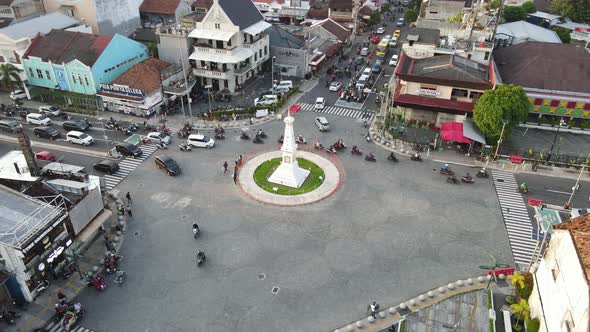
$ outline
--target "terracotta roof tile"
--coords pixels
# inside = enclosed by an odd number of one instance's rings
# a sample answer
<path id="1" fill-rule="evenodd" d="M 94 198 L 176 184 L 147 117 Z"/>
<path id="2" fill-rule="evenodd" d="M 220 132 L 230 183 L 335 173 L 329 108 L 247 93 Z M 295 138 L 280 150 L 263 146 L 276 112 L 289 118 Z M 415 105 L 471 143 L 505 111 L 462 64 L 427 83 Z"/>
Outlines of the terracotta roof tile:
<path id="1" fill-rule="evenodd" d="M 330 0 L 329 7 L 333 9 L 351 9 L 354 7 L 353 0 Z"/>
<path id="2" fill-rule="evenodd" d="M 587 214 L 571 219 L 554 227 L 554 229 L 567 230 L 570 232 L 581 264 L 585 274 L 588 284 L 590 284 L 590 214 Z"/>
<path id="3" fill-rule="evenodd" d="M 321 23 L 322 27 L 331 33 L 338 38 L 340 42 L 344 42 L 352 35 L 352 31 L 344 27 L 333 20 L 332 19 L 328 19 Z"/>
<path id="4" fill-rule="evenodd" d="M 140 12 L 152 13 L 173 15 L 175 14 L 181 0 L 144 0 L 140 6 L 139 9 Z"/>
<path id="5" fill-rule="evenodd" d="M 116 79 L 109 84 L 127 85 L 131 88 L 138 89 L 148 94 L 161 88 L 160 71 L 172 65 L 171 64 L 154 58 L 150 58 L 133 66 Z"/>
<path id="6" fill-rule="evenodd" d="M 309 10 L 307 14 L 307 17 L 311 19 L 324 19 L 328 17 L 329 10 L 327 9 L 329 8 L 317 9 L 313 9 L 313 8 Z"/>
<path id="7" fill-rule="evenodd" d="M 208 10 L 212 7 L 214 1 L 212 0 L 196 0 L 192 5 L 193 8 L 204 8 Z"/>

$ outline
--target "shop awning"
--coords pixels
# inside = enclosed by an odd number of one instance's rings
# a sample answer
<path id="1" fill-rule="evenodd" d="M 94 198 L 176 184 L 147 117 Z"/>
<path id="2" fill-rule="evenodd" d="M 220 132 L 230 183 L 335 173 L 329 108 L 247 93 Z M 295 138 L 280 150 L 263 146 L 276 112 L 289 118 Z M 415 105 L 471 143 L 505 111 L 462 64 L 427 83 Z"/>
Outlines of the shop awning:
<path id="1" fill-rule="evenodd" d="M 451 141 L 461 143 L 471 143 L 471 140 L 467 138 L 463 135 L 463 123 L 459 122 L 448 122 L 441 124 L 441 136 L 444 141 Z"/>
<path id="2" fill-rule="evenodd" d="M 468 119 L 463 121 L 463 136 L 473 141 L 486 145 L 486 142 L 485 137 L 473 122 L 472 120 Z"/>
<path id="3" fill-rule="evenodd" d="M 260 21 L 241 31 L 243 32 L 252 35 L 256 35 L 262 32 L 272 26 L 270 23 L 264 21 Z"/>
<path id="4" fill-rule="evenodd" d="M 231 39 L 231 37 L 236 33 L 233 33 L 225 31 L 209 29 L 194 29 L 189 35 L 190 38 L 207 39 L 226 41 L 226 42 Z"/>
<path id="5" fill-rule="evenodd" d="M 189 58 L 190 60 L 201 61 L 209 61 L 219 63 L 238 63 L 247 59 L 254 56 L 254 52 L 249 49 L 243 48 L 238 48 L 238 49 L 228 54 L 208 52 L 209 51 L 196 51 L 191 54 Z"/>

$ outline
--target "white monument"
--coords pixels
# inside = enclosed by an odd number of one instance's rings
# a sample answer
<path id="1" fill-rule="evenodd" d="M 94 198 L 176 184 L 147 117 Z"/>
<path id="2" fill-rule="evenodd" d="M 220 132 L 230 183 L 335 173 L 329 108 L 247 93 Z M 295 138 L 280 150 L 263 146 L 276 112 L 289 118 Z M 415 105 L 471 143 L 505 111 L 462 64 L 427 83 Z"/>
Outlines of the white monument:
<path id="1" fill-rule="evenodd" d="M 285 128 L 283 144 L 281 149 L 282 153 L 282 160 L 280 165 L 273 173 L 268 180 L 270 182 L 294 188 L 299 188 L 303 183 L 311 171 L 300 168 L 296 159 L 297 145 L 295 141 L 293 125 L 294 119 L 289 112 L 288 116 L 284 120 L 285 124 Z"/>

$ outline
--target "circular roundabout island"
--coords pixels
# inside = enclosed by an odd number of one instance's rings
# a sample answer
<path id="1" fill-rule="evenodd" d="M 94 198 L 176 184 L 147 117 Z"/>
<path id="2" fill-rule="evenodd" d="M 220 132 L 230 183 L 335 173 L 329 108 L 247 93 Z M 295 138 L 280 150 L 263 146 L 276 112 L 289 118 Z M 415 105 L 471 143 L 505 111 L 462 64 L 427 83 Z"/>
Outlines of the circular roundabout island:
<path id="1" fill-rule="evenodd" d="M 288 195 L 288 196 L 305 194 L 318 188 L 324 181 L 325 177 L 325 173 L 323 169 L 314 163 L 306 159 L 299 157 L 297 160 L 298 166 L 309 171 L 309 173 L 300 187 L 296 188 L 271 182 L 268 180 L 281 164 L 283 158 L 275 158 L 265 161 L 256 168 L 253 175 L 254 181 L 260 188 L 270 193 L 281 195 Z"/>

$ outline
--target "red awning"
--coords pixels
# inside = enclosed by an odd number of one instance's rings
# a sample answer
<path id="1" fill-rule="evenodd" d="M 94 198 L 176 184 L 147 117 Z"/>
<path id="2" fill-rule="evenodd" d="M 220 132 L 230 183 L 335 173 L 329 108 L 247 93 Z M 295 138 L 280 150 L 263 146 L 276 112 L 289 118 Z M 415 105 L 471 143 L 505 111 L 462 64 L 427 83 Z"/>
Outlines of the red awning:
<path id="1" fill-rule="evenodd" d="M 441 124 L 441 136 L 444 141 L 450 141 L 462 143 L 471 143 L 471 140 L 463 136 L 463 123 L 459 122 L 449 122 Z"/>

